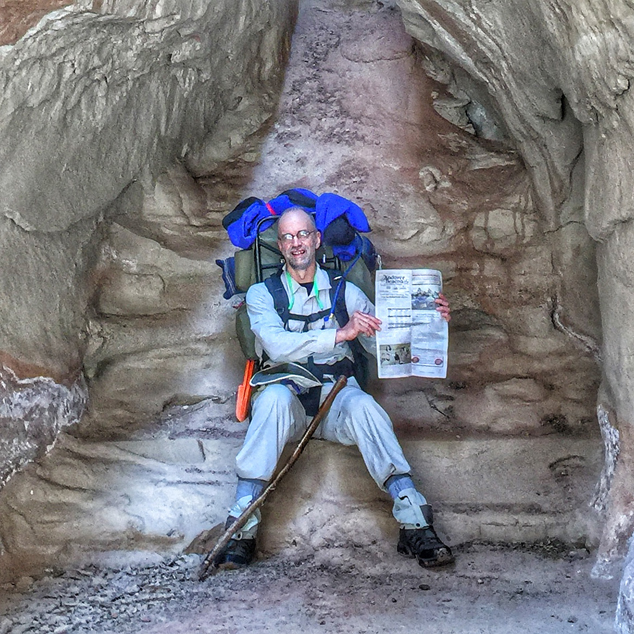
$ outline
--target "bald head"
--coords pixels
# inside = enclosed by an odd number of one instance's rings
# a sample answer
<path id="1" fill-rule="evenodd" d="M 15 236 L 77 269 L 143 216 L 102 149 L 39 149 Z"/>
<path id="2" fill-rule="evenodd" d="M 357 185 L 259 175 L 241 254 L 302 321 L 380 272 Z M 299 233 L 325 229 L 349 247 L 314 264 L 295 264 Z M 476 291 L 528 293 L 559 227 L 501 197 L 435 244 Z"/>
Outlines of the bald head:
<path id="1" fill-rule="evenodd" d="M 285 233 L 289 232 L 288 226 L 291 226 L 295 227 L 299 222 L 302 226 L 302 228 L 312 231 L 317 230 L 313 216 L 301 208 L 297 207 L 291 207 L 283 212 L 280 216 L 278 223 L 278 237 Z"/>

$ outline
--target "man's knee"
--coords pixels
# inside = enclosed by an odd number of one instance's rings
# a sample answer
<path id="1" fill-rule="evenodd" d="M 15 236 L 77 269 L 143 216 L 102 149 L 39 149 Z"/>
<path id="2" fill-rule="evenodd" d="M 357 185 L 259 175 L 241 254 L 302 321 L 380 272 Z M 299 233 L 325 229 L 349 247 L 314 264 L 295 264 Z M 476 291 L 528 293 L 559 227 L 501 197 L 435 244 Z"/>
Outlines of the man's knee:
<path id="1" fill-rule="evenodd" d="M 293 395 L 289 389 L 285 386 L 280 384 L 274 384 L 268 386 L 258 395 L 253 404 L 253 409 L 254 413 L 260 409 L 274 409 L 278 407 L 289 408 L 293 401 Z"/>
<path id="2" fill-rule="evenodd" d="M 389 435 L 393 434 L 393 426 L 389 417 L 385 411 L 372 396 L 359 389 L 351 390 L 341 404 L 340 411 L 352 437 L 357 438 L 358 434 L 363 433 L 367 434 L 371 428 L 379 436 Z"/>
<path id="3" fill-rule="evenodd" d="M 349 388 L 343 396 L 340 406 L 340 411 L 345 415 L 362 412 L 370 414 L 374 414 L 378 411 L 382 412 L 384 411 L 374 398 L 369 394 L 358 388 Z"/>

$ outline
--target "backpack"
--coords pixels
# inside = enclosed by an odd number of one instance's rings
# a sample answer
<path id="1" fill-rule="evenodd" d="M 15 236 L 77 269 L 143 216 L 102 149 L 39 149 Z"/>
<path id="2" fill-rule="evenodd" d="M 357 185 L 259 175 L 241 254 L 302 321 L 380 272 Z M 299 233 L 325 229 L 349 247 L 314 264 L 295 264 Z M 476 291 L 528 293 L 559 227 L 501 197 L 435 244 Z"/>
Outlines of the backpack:
<path id="1" fill-rule="evenodd" d="M 330 196 L 325 202 L 340 205 L 352 205 L 354 213 L 364 213 L 353 203 L 333 194 L 326 194 L 319 197 L 307 190 L 289 190 L 267 203 L 256 198 L 250 198 L 240 203 L 222 220 L 235 246 L 242 246 L 231 259 L 215 261 L 221 267 L 226 289 L 224 295 L 226 299 L 246 292 L 252 284 L 264 282 L 273 298 L 275 308 L 285 325 L 289 321 L 288 298 L 279 276 L 284 260 L 277 246 L 277 214 L 287 208 L 297 206 L 312 214 L 317 202 L 324 196 Z M 345 286 L 348 281 L 359 287 L 374 302 L 374 285 L 372 275 L 381 260 L 370 240 L 352 227 L 342 213 L 321 229 L 323 242 L 316 254 L 317 263 L 329 274 L 331 282 L 331 304 L 334 308 L 334 316 L 341 328 L 350 320 L 345 304 Z M 247 360 L 247 371 L 252 374 L 263 361 L 257 355 L 254 334 L 251 329 L 244 298 L 236 309 L 236 332 L 240 346 Z M 367 385 L 369 365 L 367 355 L 359 341 L 348 342 L 354 357 L 354 375 L 362 389 Z M 243 398 L 240 414 L 236 411 L 239 420 L 246 418 L 247 405 Z M 357 215 L 357 225 L 369 231 L 365 215 L 360 222 Z M 345 244 L 337 244 L 333 236 L 344 236 Z M 247 393 L 247 372 L 241 388 Z M 329 216 L 327 212 L 321 214 L 322 226 L 324 217 Z"/>

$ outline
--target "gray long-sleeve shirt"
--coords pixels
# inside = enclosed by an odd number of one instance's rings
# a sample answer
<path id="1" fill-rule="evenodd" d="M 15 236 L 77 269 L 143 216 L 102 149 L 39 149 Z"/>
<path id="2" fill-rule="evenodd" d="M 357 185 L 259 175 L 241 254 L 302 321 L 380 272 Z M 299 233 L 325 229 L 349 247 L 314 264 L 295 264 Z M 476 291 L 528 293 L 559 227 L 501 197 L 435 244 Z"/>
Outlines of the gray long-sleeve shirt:
<path id="1" fill-rule="evenodd" d="M 273 363 L 290 362 L 305 363 L 311 354 L 316 364 L 331 364 L 346 357 L 353 358 L 350 348 L 346 342 L 335 344 L 336 329 L 340 326 L 333 317 L 328 320 L 322 319 L 310 324 L 308 332 L 302 332 L 305 322 L 290 320 L 286 329 L 274 306 L 274 299 L 263 282 L 250 287 L 246 297 L 247 310 L 251 326 L 256 338 L 256 349 L 259 355 L 264 349 Z M 292 304 L 292 314 L 310 315 L 331 307 L 330 296 L 330 279 L 326 271 L 317 266 L 315 277 L 316 281 L 317 295 L 314 288 L 309 292 L 302 286 L 283 272 L 281 278 L 282 283 Z M 374 306 L 363 292 L 352 283 L 346 281 L 345 302 L 349 316 L 358 311 L 374 315 Z M 374 338 L 369 338 L 360 334 L 359 340 L 369 353 L 375 354 Z"/>

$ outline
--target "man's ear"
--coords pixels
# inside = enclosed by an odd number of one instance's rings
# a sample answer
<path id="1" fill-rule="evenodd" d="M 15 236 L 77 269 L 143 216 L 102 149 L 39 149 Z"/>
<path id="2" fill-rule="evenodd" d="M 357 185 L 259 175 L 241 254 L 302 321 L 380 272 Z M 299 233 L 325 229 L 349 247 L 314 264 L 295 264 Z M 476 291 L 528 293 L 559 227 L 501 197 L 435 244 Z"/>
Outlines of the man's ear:
<path id="1" fill-rule="evenodd" d="M 318 231 L 316 231 L 317 240 L 316 249 L 317 251 L 321 245 L 322 240 L 321 235 L 322 234 Z"/>

